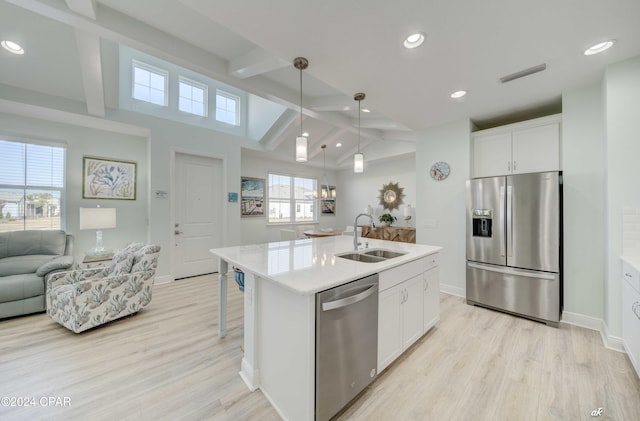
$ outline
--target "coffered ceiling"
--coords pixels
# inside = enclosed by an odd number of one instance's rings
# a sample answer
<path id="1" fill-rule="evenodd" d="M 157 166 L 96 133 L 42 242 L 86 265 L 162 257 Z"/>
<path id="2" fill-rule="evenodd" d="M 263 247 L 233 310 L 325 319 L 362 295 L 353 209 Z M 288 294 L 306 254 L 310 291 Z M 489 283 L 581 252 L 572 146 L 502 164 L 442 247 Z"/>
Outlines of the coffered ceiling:
<path id="1" fill-rule="evenodd" d="M 368 95 L 361 105 L 372 112 L 362 114 L 362 147 L 367 157 L 379 158 L 412 150 L 416 132 L 466 117 L 482 127 L 523 117 L 559 112 L 562 93 L 600 80 L 607 65 L 640 55 L 640 2 L 636 0 L 541 0 L 534 2 L 519 0 L 451 1 L 421 0 L 324 0 L 320 1 L 280 0 L 7 0 L 0 2 L 0 38 L 22 43 L 29 52 L 18 59 L 0 51 L 0 97 L 10 98 L 13 87 L 58 98 L 61 105 L 87 104 L 81 112 L 100 117 L 111 107 L 117 107 L 117 79 L 109 76 L 114 66 L 104 52 L 105 46 L 121 43 L 237 87 L 290 108 L 288 118 L 282 118 L 257 145 L 275 157 L 293 161 L 293 140 L 299 129 L 299 73 L 291 63 L 296 56 L 305 56 L 311 64 L 303 75 L 305 130 L 310 131 L 310 148 L 315 165 L 322 162 L 320 144 L 327 143 L 327 165 L 334 167 L 349 165 L 351 155 L 357 147 L 357 104 L 352 95 L 360 91 Z M 510 82 L 501 84 L 500 77 L 544 63 L 547 70 Z M 582 52 L 592 44 L 611 39 L 617 40 L 612 48 L 601 54 L 586 57 Z M 419 31 L 424 33 L 427 41 L 415 50 L 402 47 L 405 35 Z M 469 93 L 456 101 L 449 94 L 462 89 Z"/>

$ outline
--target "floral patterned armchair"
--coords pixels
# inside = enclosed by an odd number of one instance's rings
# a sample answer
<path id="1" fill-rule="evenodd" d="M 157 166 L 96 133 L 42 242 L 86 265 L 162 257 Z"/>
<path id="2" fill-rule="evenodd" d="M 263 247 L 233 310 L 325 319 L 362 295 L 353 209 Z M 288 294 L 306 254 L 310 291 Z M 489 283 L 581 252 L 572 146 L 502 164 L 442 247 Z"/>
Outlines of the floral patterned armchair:
<path id="1" fill-rule="evenodd" d="M 161 246 L 132 243 L 117 253 L 109 266 L 104 267 L 55 273 L 47 279 L 46 301 L 47 313 L 52 319 L 71 330 L 77 333 L 122 317 L 136 313 L 151 302 L 156 267 Z"/>

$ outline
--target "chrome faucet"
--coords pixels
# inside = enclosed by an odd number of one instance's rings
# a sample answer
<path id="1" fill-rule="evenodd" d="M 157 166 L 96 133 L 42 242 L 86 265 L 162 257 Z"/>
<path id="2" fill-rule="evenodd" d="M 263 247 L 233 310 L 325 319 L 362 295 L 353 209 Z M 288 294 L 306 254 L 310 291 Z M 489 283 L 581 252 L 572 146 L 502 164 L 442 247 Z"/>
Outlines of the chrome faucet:
<path id="1" fill-rule="evenodd" d="M 357 250 L 359 245 L 362 244 L 357 241 L 358 223 L 357 224 L 359 216 L 364 216 L 369 217 L 369 218 L 371 222 L 371 228 L 375 230 L 375 224 L 373 218 L 370 214 L 363 213 L 356 215 L 354 222 L 354 237 L 353 242 L 354 246 L 354 250 Z"/>

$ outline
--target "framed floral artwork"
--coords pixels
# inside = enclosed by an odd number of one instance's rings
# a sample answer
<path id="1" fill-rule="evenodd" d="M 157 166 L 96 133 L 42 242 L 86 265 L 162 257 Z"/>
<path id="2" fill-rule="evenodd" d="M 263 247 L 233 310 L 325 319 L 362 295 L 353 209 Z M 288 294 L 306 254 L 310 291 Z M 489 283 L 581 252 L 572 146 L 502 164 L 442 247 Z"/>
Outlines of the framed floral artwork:
<path id="1" fill-rule="evenodd" d="M 84 156 L 83 161 L 83 198 L 88 199 L 105 199 L 128 200 L 136 200 L 136 176 L 137 164 L 134 162 L 113 160 Z"/>

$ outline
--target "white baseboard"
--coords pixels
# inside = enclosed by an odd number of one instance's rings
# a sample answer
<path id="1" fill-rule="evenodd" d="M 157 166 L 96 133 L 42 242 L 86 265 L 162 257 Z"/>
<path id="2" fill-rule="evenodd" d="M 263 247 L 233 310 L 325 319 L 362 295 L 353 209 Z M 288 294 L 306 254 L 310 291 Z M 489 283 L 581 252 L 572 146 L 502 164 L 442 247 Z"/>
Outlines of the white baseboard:
<path id="1" fill-rule="evenodd" d="M 170 275 L 165 275 L 163 276 L 157 276 L 155 279 L 154 284 L 158 285 L 159 284 L 164 284 L 169 283 L 174 281 L 173 277 Z"/>
<path id="2" fill-rule="evenodd" d="M 625 352 L 622 340 L 621 338 L 610 334 L 607 326 L 602 319 L 596 318 L 582 314 L 563 311 L 561 321 L 561 323 L 569 324 L 600 332 L 603 344 L 606 348 L 620 352 Z M 446 284 L 440 284 L 440 291 L 447 294 L 466 298 L 466 292 L 464 288 Z"/>
<path id="3" fill-rule="evenodd" d="M 451 285 L 445 284 L 440 284 L 440 291 L 447 294 L 457 296 L 464 298 L 466 297 L 466 290 L 463 288 Z"/>
<path id="4" fill-rule="evenodd" d="M 581 314 L 563 311 L 562 316 L 561 323 L 569 324 L 593 330 L 599 331 L 603 342 L 604 346 L 609 349 L 621 352 L 625 352 L 621 338 L 609 334 L 608 329 L 603 320 Z"/>

